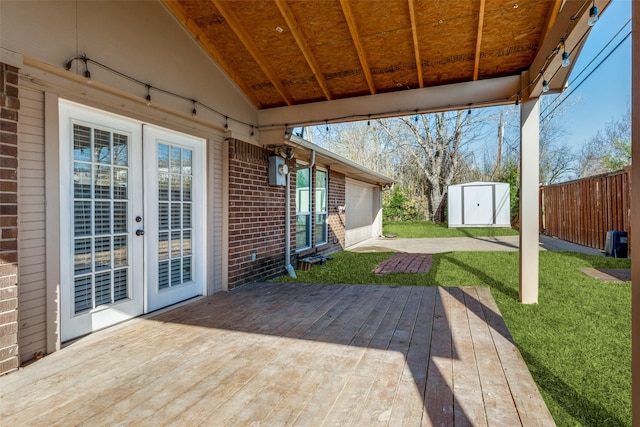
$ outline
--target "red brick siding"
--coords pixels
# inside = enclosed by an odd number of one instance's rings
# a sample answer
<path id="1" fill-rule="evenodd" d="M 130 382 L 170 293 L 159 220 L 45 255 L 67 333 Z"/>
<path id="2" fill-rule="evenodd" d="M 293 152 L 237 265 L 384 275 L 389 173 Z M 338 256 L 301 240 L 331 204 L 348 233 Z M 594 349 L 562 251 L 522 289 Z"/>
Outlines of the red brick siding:
<path id="1" fill-rule="evenodd" d="M 18 368 L 19 364 L 18 343 L 18 302 L 17 281 L 18 274 L 17 254 L 18 236 L 17 197 L 17 139 L 18 112 L 20 107 L 18 92 L 18 70 L 13 67 L 0 63 L 0 374 L 6 373 Z"/>
<path id="2" fill-rule="evenodd" d="M 229 145 L 229 289 L 246 283 L 268 279 L 285 274 L 285 187 L 268 186 L 268 159 L 270 152 L 263 148 L 239 141 L 233 140 Z M 291 263 L 296 267 L 298 258 L 311 254 L 328 254 L 343 249 L 345 240 L 345 215 L 338 213 L 338 206 L 345 206 L 345 175 L 329 170 L 328 237 L 327 243 L 300 253 L 295 253 L 296 173 L 290 173 L 291 251 Z M 295 164 L 292 160 L 288 165 L 291 169 Z M 255 261 L 251 259 L 254 252 L 256 257 Z"/>
<path id="3" fill-rule="evenodd" d="M 267 279 L 283 274 L 285 265 L 284 255 L 285 241 L 285 187 L 268 186 L 268 163 L 269 151 L 234 139 L 229 145 L 229 289 L 242 284 Z M 256 259 L 252 260 L 253 253 Z"/>

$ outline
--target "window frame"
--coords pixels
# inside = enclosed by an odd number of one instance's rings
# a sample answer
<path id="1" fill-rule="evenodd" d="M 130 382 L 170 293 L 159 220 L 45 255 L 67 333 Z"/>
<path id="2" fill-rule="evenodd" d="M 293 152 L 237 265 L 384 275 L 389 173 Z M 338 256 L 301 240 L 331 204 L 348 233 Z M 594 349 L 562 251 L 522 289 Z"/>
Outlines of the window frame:
<path id="1" fill-rule="evenodd" d="M 314 186 L 313 190 L 315 203 L 314 208 L 313 224 L 312 227 L 314 231 L 313 235 L 315 247 L 328 244 L 328 204 L 329 182 L 329 171 L 324 168 L 316 168 L 314 175 Z M 324 210 L 319 210 L 318 195 L 317 196 L 318 188 L 318 174 L 319 172 L 324 174 L 324 185 L 322 189 L 324 190 Z M 324 217 L 323 230 L 323 235 L 324 239 L 320 241 L 315 239 L 317 238 L 316 231 L 318 224 L 317 218 L 320 214 Z"/>
<path id="2" fill-rule="evenodd" d="M 306 163 L 298 162 L 295 166 L 301 169 L 296 170 L 296 188 L 295 192 L 296 202 L 296 220 L 295 222 L 296 230 L 295 234 L 296 238 L 296 252 L 300 252 L 313 248 L 312 233 L 313 228 L 312 205 L 312 198 L 311 196 L 313 188 L 311 169 Z M 305 171 L 308 175 L 308 187 L 303 187 L 308 190 L 308 205 L 306 211 L 298 210 L 300 206 L 300 190 L 298 174 Z M 298 248 L 298 218 L 303 216 L 307 218 L 305 222 L 306 226 L 305 234 L 307 245 Z"/>

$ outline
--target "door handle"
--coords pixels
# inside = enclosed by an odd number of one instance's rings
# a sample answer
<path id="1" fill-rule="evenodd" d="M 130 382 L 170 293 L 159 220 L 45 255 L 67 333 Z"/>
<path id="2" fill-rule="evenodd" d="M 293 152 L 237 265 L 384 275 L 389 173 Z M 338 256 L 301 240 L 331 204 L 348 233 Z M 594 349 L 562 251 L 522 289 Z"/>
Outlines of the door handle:
<path id="1" fill-rule="evenodd" d="M 142 236 L 144 235 L 144 231 L 143 229 L 140 229 L 136 230 L 135 234 L 138 236 Z"/>

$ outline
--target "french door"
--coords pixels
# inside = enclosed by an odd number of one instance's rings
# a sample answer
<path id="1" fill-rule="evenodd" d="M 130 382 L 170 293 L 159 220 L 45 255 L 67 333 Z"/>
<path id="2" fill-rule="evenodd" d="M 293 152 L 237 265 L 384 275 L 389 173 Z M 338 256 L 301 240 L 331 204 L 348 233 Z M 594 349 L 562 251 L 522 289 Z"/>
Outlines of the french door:
<path id="1" fill-rule="evenodd" d="M 205 276 L 204 248 L 206 235 L 204 216 L 206 210 L 204 185 L 205 161 L 203 140 L 152 126 L 66 101 L 60 101 L 60 183 L 61 337 L 65 341 L 203 293 Z"/>

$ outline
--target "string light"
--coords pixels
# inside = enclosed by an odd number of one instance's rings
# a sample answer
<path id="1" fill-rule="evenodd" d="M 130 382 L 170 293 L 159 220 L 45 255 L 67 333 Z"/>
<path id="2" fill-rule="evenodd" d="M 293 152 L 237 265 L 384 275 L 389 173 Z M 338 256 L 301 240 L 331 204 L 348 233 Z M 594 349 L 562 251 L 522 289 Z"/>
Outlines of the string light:
<path id="1" fill-rule="evenodd" d="M 550 88 L 548 83 L 544 76 L 543 71 L 544 70 L 540 70 L 539 74 L 541 75 L 543 79 L 542 88 L 543 92 L 549 92 Z"/>
<path id="2" fill-rule="evenodd" d="M 230 118 L 219 111 L 207 105 L 188 97 L 168 90 L 153 86 L 149 84 L 92 59 L 91 59 L 84 54 L 70 59 L 65 63 L 64 67 L 67 71 L 71 70 L 74 61 L 82 61 L 84 65 L 85 70 L 83 74 L 89 84 L 92 84 L 92 77 L 88 67 L 88 63 L 95 65 L 116 75 L 146 88 L 147 92 L 145 98 L 145 102 L 149 107 L 151 104 L 151 98 L 150 91 L 151 89 L 185 101 L 191 102 L 193 106 L 192 111 L 192 116 L 197 117 L 196 102 L 202 107 L 224 118 L 226 122 L 230 119 L 249 128 L 254 129 L 255 126 L 251 123 L 246 122 L 238 119 Z"/>
<path id="3" fill-rule="evenodd" d="M 225 116 L 225 121 L 224 128 L 227 129 L 228 129 L 228 118 L 229 117 Z"/>
<path id="4" fill-rule="evenodd" d="M 414 120 L 417 124 L 418 120 L 418 109 L 416 109 L 415 112 Z"/>
<path id="5" fill-rule="evenodd" d="M 566 48 L 564 38 L 562 38 L 561 41 L 561 45 L 563 49 L 562 60 L 562 67 L 568 67 L 571 63 L 571 61 L 569 57 L 569 53 L 567 51 L 566 53 Z"/>
<path id="6" fill-rule="evenodd" d="M 371 114 L 369 114 L 368 117 L 367 126 L 370 126 L 370 122 Z"/>
<path id="7" fill-rule="evenodd" d="M 598 13 L 598 9 L 595 5 L 595 0 L 593 0 L 593 4 L 591 8 L 590 9 L 589 14 L 588 25 L 592 27 L 597 22 L 599 18 Z"/>
<path id="8" fill-rule="evenodd" d="M 326 126 L 325 128 L 326 132 L 329 132 L 328 124 L 328 120 L 325 120 L 325 126 Z"/>

